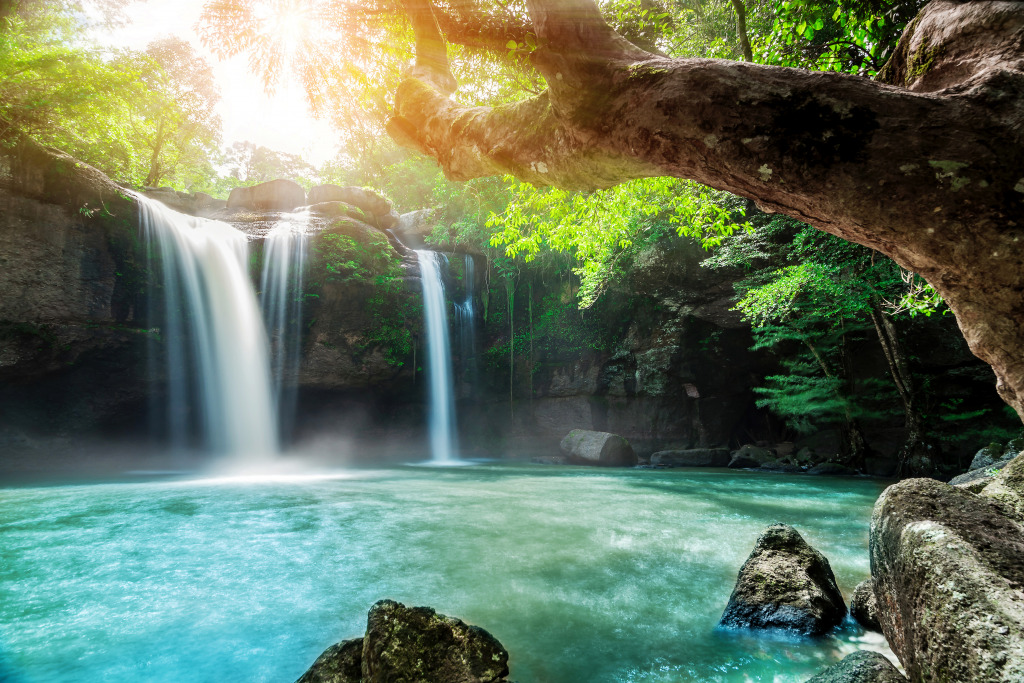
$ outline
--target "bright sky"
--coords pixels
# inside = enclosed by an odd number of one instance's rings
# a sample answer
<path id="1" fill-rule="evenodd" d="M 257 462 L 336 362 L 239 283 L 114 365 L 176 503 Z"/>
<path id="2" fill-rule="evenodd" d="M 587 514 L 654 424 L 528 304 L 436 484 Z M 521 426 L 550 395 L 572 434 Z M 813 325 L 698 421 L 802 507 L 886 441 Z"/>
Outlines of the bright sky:
<path id="1" fill-rule="evenodd" d="M 259 79 L 249 72 L 245 54 L 221 62 L 203 46 L 195 29 L 205 0 L 149 0 L 130 5 L 126 10 L 132 24 L 99 37 L 101 42 L 141 50 L 154 40 L 173 35 L 189 42 L 211 65 L 221 91 L 221 100 L 217 109 L 222 119 L 224 144 L 228 146 L 237 141 L 249 141 L 275 150 L 299 155 L 312 164 L 319 165 L 336 155 L 335 135 L 327 122 L 314 119 L 309 110 L 301 85 L 288 79 L 285 73 L 273 97 L 267 96 Z"/>

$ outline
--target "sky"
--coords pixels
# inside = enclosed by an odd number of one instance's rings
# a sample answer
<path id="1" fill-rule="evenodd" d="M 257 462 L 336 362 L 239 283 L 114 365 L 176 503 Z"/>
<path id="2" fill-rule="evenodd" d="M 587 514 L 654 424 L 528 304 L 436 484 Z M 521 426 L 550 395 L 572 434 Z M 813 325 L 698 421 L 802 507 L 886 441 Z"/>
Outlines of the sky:
<path id="1" fill-rule="evenodd" d="M 99 42 L 115 46 L 143 50 L 153 40 L 173 35 L 189 42 L 211 65 L 221 92 L 221 101 L 217 107 L 223 123 L 223 140 L 226 147 L 237 141 L 249 141 L 275 150 L 299 155 L 312 164 L 319 165 L 335 156 L 337 149 L 333 141 L 336 136 L 326 121 L 318 121 L 311 114 L 301 86 L 294 81 L 288 81 L 285 73 L 273 97 L 267 96 L 259 79 L 250 72 L 244 55 L 221 61 L 202 44 L 195 29 L 205 0 L 149 0 L 131 4 L 126 11 L 130 24 L 114 30 L 106 29 L 98 38 Z"/>

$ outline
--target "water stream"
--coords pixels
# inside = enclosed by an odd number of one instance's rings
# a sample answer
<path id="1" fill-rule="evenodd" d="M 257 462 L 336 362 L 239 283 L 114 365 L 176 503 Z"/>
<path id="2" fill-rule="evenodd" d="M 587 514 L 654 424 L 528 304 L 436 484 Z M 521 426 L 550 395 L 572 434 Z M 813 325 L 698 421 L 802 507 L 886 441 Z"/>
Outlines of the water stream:
<path id="1" fill-rule="evenodd" d="M 488 629 L 510 652 L 511 678 L 522 683 L 717 682 L 799 682 L 858 647 L 884 648 L 881 636 L 866 636 L 853 625 L 819 641 L 716 630 L 739 569 L 764 526 L 777 521 L 791 523 L 828 558 L 845 596 L 869 573 L 867 541 L 870 510 L 883 485 L 872 480 L 760 474 L 734 471 L 615 470 L 494 464 L 441 469 L 412 467 L 348 471 L 320 478 L 234 479 L 0 489 L 0 678 L 10 683 L 90 683 L 100 681 L 295 681 L 327 646 L 365 631 L 367 609 L 382 597 L 430 607 Z"/>
<path id="2" fill-rule="evenodd" d="M 293 429 L 297 400 L 298 376 L 302 355 L 303 330 L 302 309 L 303 286 L 308 248 L 308 235 L 310 216 L 309 211 L 284 215 L 265 238 L 263 250 L 263 264 L 260 289 L 262 310 L 271 345 L 271 370 L 276 410 L 281 438 L 287 442 Z"/>
<path id="3" fill-rule="evenodd" d="M 431 463 L 436 464 L 451 464 L 459 461 L 458 454 L 453 389 L 453 377 L 446 302 L 441 274 L 442 265 L 447 265 L 445 257 L 440 253 L 428 250 L 416 250 L 421 272 L 425 325 L 427 333 L 427 369 L 429 393 L 428 408 L 428 424 L 431 452 Z"/>
<path id="4" fill-rule="evenodd" d="M 247 237 L 227 223 L 187 216 L 143 196 L 138 196 L 141 230 L 151 260 L 150 273 L 162 272 L 162 277 L 150 281 L 151 311 L 162 311 L 162 318 L 153 321 L 163 349 L 165 367 L 153 369 L 156 376 L 165 375 L 167 386 L 166 413 L 167 427 L 172 447 L 185 448 L 192 432 L 199 432 L 201 445 L 211 451 L 251 463 L 269 459 L 278 447 L 277 433 L 270 388 L 266 334 L 248 271 Z"/>

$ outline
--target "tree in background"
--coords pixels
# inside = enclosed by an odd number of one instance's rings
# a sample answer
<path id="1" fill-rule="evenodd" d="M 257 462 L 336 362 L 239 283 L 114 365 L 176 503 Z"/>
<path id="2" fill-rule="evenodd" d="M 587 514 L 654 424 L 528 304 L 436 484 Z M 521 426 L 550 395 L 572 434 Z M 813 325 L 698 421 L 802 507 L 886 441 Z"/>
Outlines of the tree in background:
<path id="1" fill-rule="evenodd" d="M 273 150 L 263 146 L 258 146 L 251 142 L 245 141 L 233 143 L 224 153 L 224 164 L 233 178 L 245 184 L 261 183 L 280 178 L 294 181 L 308 189 L 319 181 L 317 169 L 297 155 Z"/>

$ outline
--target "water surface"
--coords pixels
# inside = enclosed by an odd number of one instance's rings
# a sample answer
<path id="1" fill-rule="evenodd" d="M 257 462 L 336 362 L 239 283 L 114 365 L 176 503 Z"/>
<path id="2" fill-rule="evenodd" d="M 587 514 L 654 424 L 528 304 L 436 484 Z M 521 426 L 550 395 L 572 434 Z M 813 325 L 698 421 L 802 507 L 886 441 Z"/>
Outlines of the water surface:
<path id="1" fill-rule="evenodd" d="M 878 481 L 694 470 L 611 470 L 486 464 L 467 467 L 355 470 L 323 478 L 165 482 L 0 489 L 0 680 L 35 683 L 110 681 L 294 681 L 330 643 L 362 634 L 368 608 L 382 597 L 434 608 L 490 630 L 511 653 L 512 679 L 524 683 L 735 681 L 801 681 L 865 642 L 854 626 L 824 640 L 808 641 L 725 632 L 715 629 L 740 567 L 762 528 L 775 521 L 790 523 L 828 557 L 845 595 L 868 574 L 867 535 L 871 506 L 883 487 Z"/>

